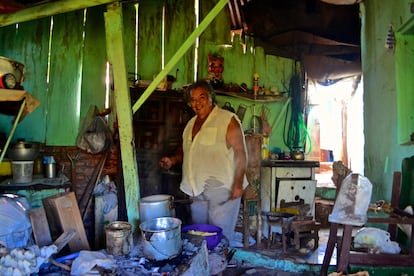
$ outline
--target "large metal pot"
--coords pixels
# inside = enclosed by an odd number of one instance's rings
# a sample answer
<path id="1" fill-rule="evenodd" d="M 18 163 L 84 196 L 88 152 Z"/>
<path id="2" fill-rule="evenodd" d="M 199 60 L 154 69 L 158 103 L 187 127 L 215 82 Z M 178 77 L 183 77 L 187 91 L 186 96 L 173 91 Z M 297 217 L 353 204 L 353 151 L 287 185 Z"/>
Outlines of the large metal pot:
<path id="1" fill-rule="evenodd" d="M 179 219 L 171 217 L 160 217 L 151 219 L 140 224 L 140 227 L 143 240 L 143 252 L 146 258 L 157 261 L 172 259 L 180 254 L 182 250 L 181 227 L 182 222 Z"/>
<path id="2" fill-rule="evenodd" d="M 141 198 L 139 204 L 140 219 L 142 223 L 143 222 L 153 218 L 164 217 L 175 217 L 174 201 L 174 197 L 170 195 L 162 194 L 158 195 L 154 195 Z"/>
<path id="3" fill-rule="evenodd" d="M 31 161 L 35 159 L 36 159 L 39 154 L 40 150 L 40 143 L 36 142 L 29 142 L 19 141 L 15 143 L 13 147 L 8 149 L 7 154 L 7 155 L 11 160 L 16 161 Z"/>

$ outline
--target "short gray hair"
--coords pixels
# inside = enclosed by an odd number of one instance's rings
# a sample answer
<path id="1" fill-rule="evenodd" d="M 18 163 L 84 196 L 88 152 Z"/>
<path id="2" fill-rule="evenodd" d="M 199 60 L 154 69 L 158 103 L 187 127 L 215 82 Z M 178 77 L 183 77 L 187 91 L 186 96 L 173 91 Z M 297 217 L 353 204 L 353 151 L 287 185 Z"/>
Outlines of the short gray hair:
<path id="1" fill-rule="evenodd" d="M 209 101 L 213 104 L 215 104 L 216 103 L 215 98 L 216 94 L 215 91 L 209 82 L 205 80 L 199 80 L 195 82 L 186 89 L 184 93 L 184 99 L 189 106 L 190 104 L 192 91 L 197 88 L 204 88 L 206 92 L 207 90 Z"/>

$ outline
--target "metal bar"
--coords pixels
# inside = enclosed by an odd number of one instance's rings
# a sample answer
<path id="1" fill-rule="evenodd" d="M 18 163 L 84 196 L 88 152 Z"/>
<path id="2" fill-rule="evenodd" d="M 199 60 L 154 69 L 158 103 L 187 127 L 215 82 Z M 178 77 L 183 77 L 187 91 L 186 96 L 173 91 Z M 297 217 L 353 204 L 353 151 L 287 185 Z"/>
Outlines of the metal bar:
<path id="1" fill-rule="evenodd" d="M 206 16 L 200 24 L 187 39 L 183 44 L 177 51 L 176 53 L 170 60 L 165 67 L 155 78 L 137 101 L 132 108 L 132 112 L 135 113 L 147 99 L 152 93 L 158 85 L 177 63 L 187 51 L 193 44 L 197 37 L 199 37 L 202 33 L 225 6 L 229 0 L 220 0 L 212 10 Z"/>

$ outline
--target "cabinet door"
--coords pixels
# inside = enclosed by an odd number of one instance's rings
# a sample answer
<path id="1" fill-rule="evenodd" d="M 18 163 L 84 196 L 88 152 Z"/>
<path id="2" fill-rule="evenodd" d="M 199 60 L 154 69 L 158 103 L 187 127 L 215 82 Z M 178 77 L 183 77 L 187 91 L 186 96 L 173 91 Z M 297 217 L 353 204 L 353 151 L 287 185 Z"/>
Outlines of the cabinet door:
<path id="1" fill-rule="evenodd" d="M 309 204 L 311 209 L 310 214 L 313 215 L 315 197 L 316 185 L 316 180 L 279 180 L 278 183 L 276 199 L 277 197 L 277 208 L 280 208 L 280 204 L 281 200 L 285 200 L 285 202 L 299 202 L 302 198 L 305 204 Z"/>

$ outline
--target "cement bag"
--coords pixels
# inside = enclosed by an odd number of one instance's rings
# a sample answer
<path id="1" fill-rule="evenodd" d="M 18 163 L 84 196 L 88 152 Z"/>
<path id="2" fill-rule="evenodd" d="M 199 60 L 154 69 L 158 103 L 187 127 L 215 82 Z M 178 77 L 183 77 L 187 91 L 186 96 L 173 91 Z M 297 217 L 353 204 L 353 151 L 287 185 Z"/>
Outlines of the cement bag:
<path id="1" fill-rule="evenodd" d="M 364 227 L 356 233 L 354 240 L 354 248 L 364 248 L 369 249 L 370 252 L 376 253 L 380 253 L 399 254 L 401 250 L 398 243 L 390 240 L 390 235 L 388 232 L 378 228 L 368 227 Z"/>

